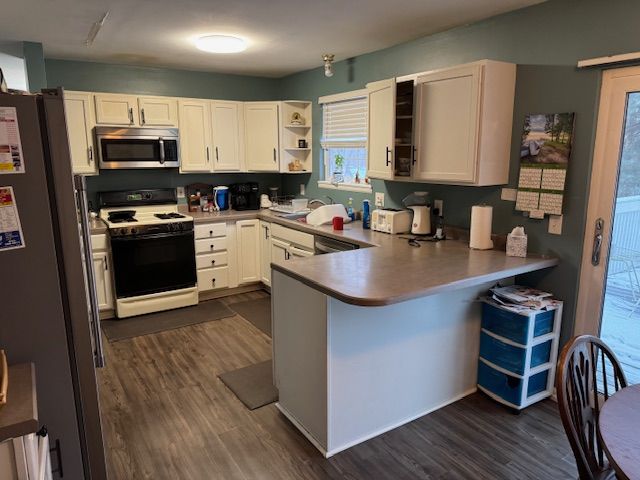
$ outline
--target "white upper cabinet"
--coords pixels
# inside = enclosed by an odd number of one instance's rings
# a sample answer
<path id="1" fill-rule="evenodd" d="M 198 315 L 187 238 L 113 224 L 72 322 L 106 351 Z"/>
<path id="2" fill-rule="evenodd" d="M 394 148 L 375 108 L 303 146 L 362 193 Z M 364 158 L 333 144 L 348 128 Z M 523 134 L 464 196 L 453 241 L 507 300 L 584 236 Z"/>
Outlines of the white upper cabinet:
<path id="1" fill-rule="evenodd" d="M 178 105 L 179 128 L 180 144 L 181 172 L 207 172 L 211 171 L 211 135 L 210 112 L 210 102 L 203 100 L 179 100 Z"/>
<path id="2" fill-rule="evenodd" d="M 369 123 L 367 152 L 368 156 L 368 167 L 367 174 L 369 178 L 386 179 L 392 179 L 394 175 L 394 147 L 396 88 L 396 80 L 390 79 L 367 84 L 369 100 Z"/>
<path id="3" fill-rule="evenodd" d="M 248 171 L 279 171 L 279 141 L 278 106 L 277 102 L 248 102 L 244 104 L 245 110 L 245 159 Z"/>
<path id="4" fill-rule="evenodd" d="M 508 183 L 508 176 L 515 83 L 515 65 L 501 62 L 483 61 L 475 63 L 437 71 L 419 76 L 417 80 L 417 123 L 416 131 L 417 163 L 413 169 L 413 179 L 434 183 L 445 183 L 467 185 L 496 185 Z"/>
<path id="5" fill-rule="evenodd" d="M 94 148 L 93 141 L 93 129 L 95 125 L 95 118 L 93 113 L 92 98 L 92 94 L 80 92 L 65 92 L 64 99 L 66 120 L 72 166 L 73 172 L 80 174 L 95 174 L 98 172 L 97 163 L 97 153 Z"/>
<path id="6" fill-rule="evenodd" d="M 131 95 L 109 94 L 97 93 L 94 95 L 96 114 L 96 124 L 101 125 L 128 126 L 138 126 L 138 97 Z"/>
<path id="7" fill-rule="evenodd" d="M 211 104 L 211 118 L 213 149 L 213 171 L 241 171 L 243 167 L 244 134 L 244 110 L 242 102 L 220 101 L 213 101 Z"/>
<path id="8" fill-rule="evenodd" d="M 246 283 L 257 282 L 261 281 L 260 246 L 260 221 L 256 219 L 250 220 L 240 220 L 236 222 L 236 233 L 238 249 L 238 284 L 241 285 Z"/>
<path id="9" fill-rule="evenodd" d="M 143 97 L 138 97 L 139 117 L 139 123 L 141 126 L 156 127 L 174 127 L 178 126 L 177 99 L 166 97 L 157 97 L 145 96 Z"/>

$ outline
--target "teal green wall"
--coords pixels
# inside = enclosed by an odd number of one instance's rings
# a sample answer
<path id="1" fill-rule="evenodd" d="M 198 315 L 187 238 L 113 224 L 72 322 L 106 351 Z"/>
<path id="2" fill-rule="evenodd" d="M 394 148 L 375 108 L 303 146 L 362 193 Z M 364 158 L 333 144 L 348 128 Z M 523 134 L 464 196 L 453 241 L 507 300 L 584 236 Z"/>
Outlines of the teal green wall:
<path id="1" fill-rule="evenodd" d="M 45 59 L 47 80 L 50 87 L 62 86 L 68 90 L 79 90 L 99 92 L 124 93 L 199 98 L 238 100 L 272 100 L 277 98 L 279 93 L 279 83 L 277 79 L 169 69 L 50 59 Z M 221 185 L 245 181 L 255 181 L 259 183 L 261 192 L 267 192 L 269 186 L 281 186 L 280 174 L 179 174 L 177 170 L 162 171 L 156 170 L 132 170 L 130 171 L 101 171 L 100 175 L 87 178 L 87 188 L 89 197 L 93 205 L 97 206 L 96 193 L 100 191 L 142 188 L 152 188 L 175 187 L 198 182 Z"/>
<path id="2" fill-rule="evenodd" d="M 174 69 L 98 63 L 67 60 L 46 59 L 45 63 L 48 83 L 50 87 L 62 86 L 66 89 L 114 93 L 123 93 L 230 100 L 270 100 L 277 99 L 279 92 L 279 83 L 277 79 Z"/>
<path id="3" fill-rule="evenodd" d="M 42 89 L 47 87 L 47 81 L 44 54 L 42 44 L 33 42 L 23 42 L 23 56 L 25 60 L 25 66 L 27 74 L 29 89 L 32 92 L 40 92 Z"/>
<path id="4" fill-rule="evenodd" d="M 553 292 L 565 301 L 563 340 L 568 339 L 573 329 L 587 200 L 600 79 L 600 70 L 578 70 L 574 67 L 579 59 L 638 50 L 637 20 L 640 16 L 640 2 L 625 0 L 552 0 L 542 4 L 354 58 L 349 64 L 345 61 L 336 63 L 334 77 L 325 79 L 321 68 L 295 74 L 282 79 L 281 96 L 314 100 L 314 173 L 307 178 L 307 193 L 311 197 L 329 194 L 341 203 L 351 196 L 360 203 L 364 197 L 373 200 L 373 196 L 319 189 L 317 183 L 322 153 L 319 144 L 322 120 L 317 97 L 362 88 L 369 82 L 488 58 L 518 63 L 510 176 L 510 186 L 516 186 L 518 166 L 518 145 L 525 113 L 575 111 L 576 115 L 575 142 L 568 173 L 563 234 L 559 236 L 547 234 L 548 220 L 531 220 L 514 211 L 514 203 L 500 201 L 500 187 L 465 187 L 372 181 L 373 190 L 385 192 L 387 206 L 398 206 L 405 195 L 414 190 L 428 190 L 434 198 L 444 199 L 445 222 L 462 227 L 469 227 L 471 205 L 486 203 L 494 206 L 493 232 L 505 233 L 518 224 L 524 225 L 529 235 L 529 250 L 559 256 L 562 262 L 558 267 L 519 279 Z M 300 178 L 284 177 L 283 191 L 293 193 L 298 191 Z"/>

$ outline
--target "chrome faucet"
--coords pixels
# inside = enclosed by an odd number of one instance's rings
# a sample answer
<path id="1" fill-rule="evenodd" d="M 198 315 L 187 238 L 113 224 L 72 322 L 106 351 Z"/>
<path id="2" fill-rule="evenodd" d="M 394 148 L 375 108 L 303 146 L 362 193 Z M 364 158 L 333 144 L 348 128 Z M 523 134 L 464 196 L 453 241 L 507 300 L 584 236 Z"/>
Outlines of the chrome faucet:
<path id="1" fill-rule="evenodd" d="M 313 204 L 317 203 L 324 206 L 324 205 L 328 205 L 327 204 L 325 201 L 318 199 L 313 199 L 308 202 L 309 207 L 310 206 Z M 332 197 L 328 196 L 325 197 L 329 200 L 330 204 L 334 204 L 334 201 Z"/>

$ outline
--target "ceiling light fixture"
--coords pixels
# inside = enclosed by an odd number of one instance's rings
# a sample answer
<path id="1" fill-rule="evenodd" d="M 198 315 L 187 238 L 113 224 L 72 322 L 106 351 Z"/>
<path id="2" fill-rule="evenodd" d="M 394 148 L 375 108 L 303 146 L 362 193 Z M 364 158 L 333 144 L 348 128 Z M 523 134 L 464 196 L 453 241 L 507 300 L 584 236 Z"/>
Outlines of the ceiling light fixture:
<path id="1" fill-rule="evenodd" d="M 93 23 L 87 37 L 85 41 L 85 46 L 89 46 L 93 44 L 94 41 L 100 30 L 104 24 L 110 12 L 106 11 L 99 20 Z"/>
<path id="2" fill-rule="evenodd" d="M 225 35 L 209 35 L 200 37 L 195 40 L 196 47 L 200 50 L 211 53 L 236 53 L 244 51 L 247 47 L 246 41 L 244 39 L 237 37 Z"/>
<path id="3" fill-rule="evenodd" d="M 332 63 L 334 59 L 334 54 L 323 54 L 322 59 L 323 57 L 324 65 L 324 73 L 326 77 L 332 77 L 334 73 Z"/>

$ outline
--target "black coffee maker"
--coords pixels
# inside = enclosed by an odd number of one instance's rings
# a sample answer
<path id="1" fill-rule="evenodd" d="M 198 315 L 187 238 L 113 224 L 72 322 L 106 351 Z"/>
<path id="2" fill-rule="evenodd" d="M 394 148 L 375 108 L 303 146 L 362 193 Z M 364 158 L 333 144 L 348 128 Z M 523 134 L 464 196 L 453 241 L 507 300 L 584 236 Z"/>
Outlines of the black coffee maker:
<path id="1" fill-rule="evenodd" d="M 238 211 L 247 210 L 257 210 L 260 208 L 259 191 L 259 187 L 257 182 L 247 182 L 243 183 L 238 183 L 230 185 L 230 199 L 232 208 Z"/>

